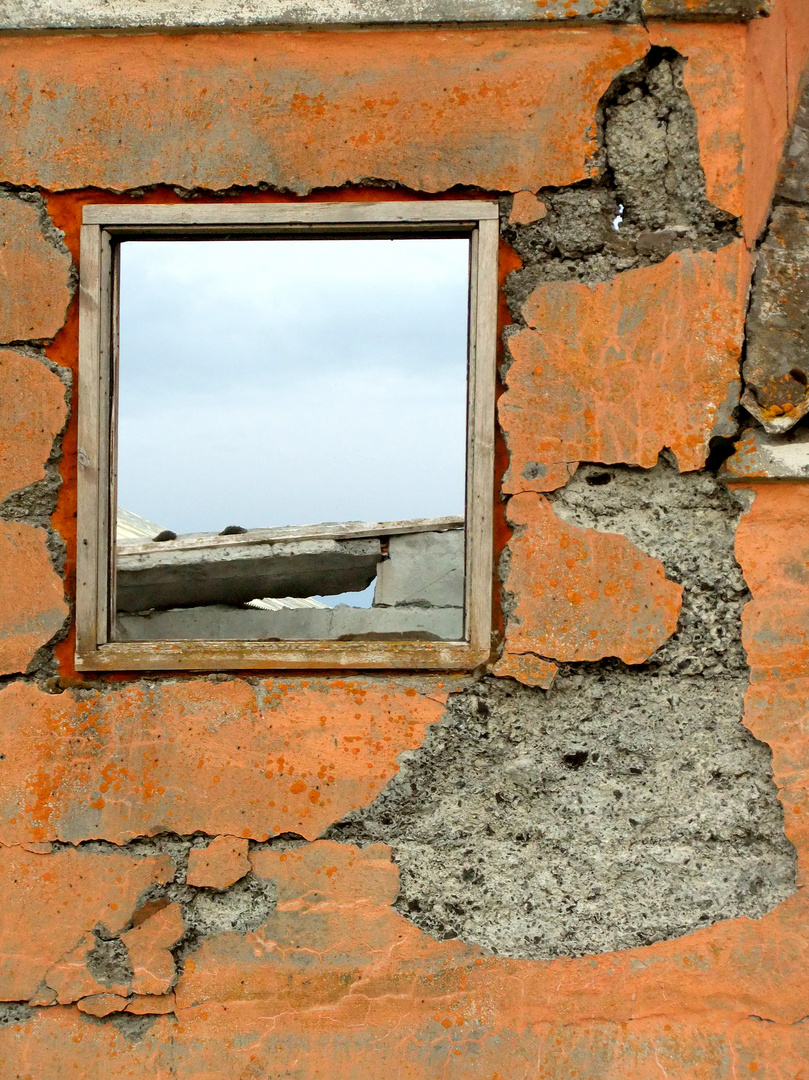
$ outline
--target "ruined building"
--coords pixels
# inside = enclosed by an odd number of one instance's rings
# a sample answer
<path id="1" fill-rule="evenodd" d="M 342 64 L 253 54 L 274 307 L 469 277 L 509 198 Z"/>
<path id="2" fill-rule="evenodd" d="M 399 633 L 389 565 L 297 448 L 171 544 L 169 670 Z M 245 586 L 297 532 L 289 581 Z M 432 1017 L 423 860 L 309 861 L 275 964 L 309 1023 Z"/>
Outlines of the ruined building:
<path id="1" fill-rule="evenodd" d="M 809 0 L 243 0 L 3 0 L 0 24 L 0 1080 L 722 1080 L 806 1080 L 809 1067 L 809 503 Z M 466 507 L 301 527 L 273 519 L 188 530 L 115 499 L 119 246 L 128 241 L 282 236 L 459 237 L 469 248 Z M 364 608 L 329 598 L 374 587 Z"/>

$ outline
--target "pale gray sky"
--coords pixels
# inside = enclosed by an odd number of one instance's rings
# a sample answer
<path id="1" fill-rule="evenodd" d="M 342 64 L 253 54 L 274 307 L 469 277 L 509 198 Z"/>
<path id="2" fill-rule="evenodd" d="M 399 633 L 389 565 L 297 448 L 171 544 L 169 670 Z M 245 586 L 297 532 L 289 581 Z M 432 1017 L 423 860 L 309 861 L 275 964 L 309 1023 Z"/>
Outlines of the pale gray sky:
<path id="1" fill-rule="evenodd" d="M 464 239 L 402 239 L 396 240 L 129 241 L 122 244 L 119 415 L 119 505 L 177 532 L 216 531 L 233 524 L 251 528 L 346 520 L 382 520 L 464 513 L 468 242 Z"/>

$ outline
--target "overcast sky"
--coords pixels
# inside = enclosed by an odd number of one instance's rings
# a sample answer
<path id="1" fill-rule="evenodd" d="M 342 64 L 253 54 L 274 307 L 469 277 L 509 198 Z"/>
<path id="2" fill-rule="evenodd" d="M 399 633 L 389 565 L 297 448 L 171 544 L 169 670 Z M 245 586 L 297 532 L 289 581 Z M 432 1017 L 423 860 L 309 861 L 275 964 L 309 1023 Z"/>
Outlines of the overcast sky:
<path id="1" fill-rule="evenodd" d="M 457 514 L 464 512 L 468 241 L 461 239 L 405 239 L 397 240 L 128 241 L 121 245 L 121 287 L 118 504 L 176 533 L 220 530 L 229 524 L 250 528 L 350 520 L 370 521 Z"/>

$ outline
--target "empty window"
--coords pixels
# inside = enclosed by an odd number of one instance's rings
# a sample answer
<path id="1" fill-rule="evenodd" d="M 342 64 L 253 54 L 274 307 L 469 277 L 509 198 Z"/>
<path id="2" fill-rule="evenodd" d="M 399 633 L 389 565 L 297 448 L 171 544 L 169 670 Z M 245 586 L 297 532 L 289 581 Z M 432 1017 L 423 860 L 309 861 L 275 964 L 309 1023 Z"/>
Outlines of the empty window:
<path id="1" fill-rule="evenodd" d="M 82 238 L 80 557 L 77 662 L 86 668 L 357 667 L 466 667 L 488 653 L 492 417 L 497 210 L 490 202 L 414 204 L 311 204 L 305 211 L 287 206 L 87 207 Z"/>

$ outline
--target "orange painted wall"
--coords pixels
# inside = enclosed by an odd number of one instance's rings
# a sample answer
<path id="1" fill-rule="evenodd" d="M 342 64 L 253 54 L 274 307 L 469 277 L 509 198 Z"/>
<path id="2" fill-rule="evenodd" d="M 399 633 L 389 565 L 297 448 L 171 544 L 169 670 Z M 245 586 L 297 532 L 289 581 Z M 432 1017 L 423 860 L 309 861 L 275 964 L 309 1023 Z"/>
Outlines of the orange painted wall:
<path id="1" fill-rule="evenodd" d="M 18 1079 L 257 1080 L 270 1077 L 420 1080 L 716 1080 L 809 1078 L 809 907 L 802 891 L 759 922 L 740 918 L 649 948 L 548 962 L 495 958 L 457 941 L 436 942 L 392 910 L 398 878 L 388 850 L 317 840 L 327 826 L 374 799 L 470 676 L 263 675 L 76 678 L 72 632 L 56 648 L 60 674 L 41 686 L 20 674 L 63 617 L 75 585 L 76 396 L 63 438 L 62 487 L 52 523 L 68 545 L 63 591 L 38 530 L 22 525 L 0 529 L 0 662 L 8 678 L 0 691 L 0 999 L 34 1003 L 34 1014 L 0 1027 L 0 1078 Z M 778 55 L 807 56 L 800 6 L 783 0 L 770 23 L 397 31 L 0 37 L 0 180 L 40 190 L 75 264 L 82 204 L 135 197 L 155 202 L 180 200 L 173 186 L 235 189 L 237 199 L 470 197 L 575 183 L 593 174 L 596 104 L 615 76 L 657 43 L 688 56 L 687 83 L 696 111 L 709 199 L 742 218 L 751 243 L 765 218 L 786 121 L 762 139 L 754 128 L 756 86 L 779 82 Z M 533 293 L 500 410 L 499 480 L 512 502 L 498 507 L 497 548 L 520 526 L 509 571 L 525 617 L 495 673 L 546 686 L 553 660 L 644 659 L 676 626 L 680 588 L 626 539 L 617 544 L 558 522 L 540 490 L 513 481 L 509 463 L 546 459 L 561 484 L 583 459 L 651 465 L 662 447 L 673 448 L 683 470 L 704 466 L 712 424 L 737 378 L 751 260 L 739 240 L 715 254 L 680 255 L 601 285 L 552 284 Z M 745 724 L 772 748 L 775 778 L 804 881 L 809 850 L 809 596 L 808 487 L 761 483 L 738 534 L 737 555 L 753 594 L 743 624 L 752 672 Z M 279 905 L 259 930 L 208 937 L 173 983 L 176 911 L 143 907 L 144 890 L 175 873 L 171 854 L 142 858 L 126 843 L 167 831 L 225 838 L 199 874 L 252 873 L 277 885 Z M 64 386 L 35 359 L 2 349 L 0 454 L 14 491 L 41 479 L 50 443 L 65 425 Z M 9 319 L 49 318 L 65 309 L 69 260 L 31 244 Z M 88 935 L 99 921 L 123 930 L 131 919 L 138 989 L 98 985 L 87 968 Z M 76 375 L 76 295 L 46 355 Z M 158 1018 L 135 1040 L 106 1018 L 124 1010 Z M 311 842 L 289 852 L 245 847 L 285 831 Z M 553 572 L 562 581 L 563 601 L 543 596 L 541 583 Z M 92 839 L 122 846 L 113 856 L 81 845 Z M 775 113 L 797 91 L 792 74 Z M 503 275 L 519 262 L 504 244 Z"/>

